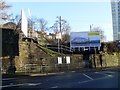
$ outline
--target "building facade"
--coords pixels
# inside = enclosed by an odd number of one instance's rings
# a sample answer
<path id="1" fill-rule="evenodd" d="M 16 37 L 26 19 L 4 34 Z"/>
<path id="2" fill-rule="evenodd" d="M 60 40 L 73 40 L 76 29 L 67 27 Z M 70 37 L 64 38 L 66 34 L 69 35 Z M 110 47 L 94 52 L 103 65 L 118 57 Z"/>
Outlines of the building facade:
<path id="1" fill-rule="evenodd" d="M 115 41 L 116 40 L 120 40 L 120 0 L 111 0 L 111 4 L 112 16 L 113 32 L 113 40 Z"/>

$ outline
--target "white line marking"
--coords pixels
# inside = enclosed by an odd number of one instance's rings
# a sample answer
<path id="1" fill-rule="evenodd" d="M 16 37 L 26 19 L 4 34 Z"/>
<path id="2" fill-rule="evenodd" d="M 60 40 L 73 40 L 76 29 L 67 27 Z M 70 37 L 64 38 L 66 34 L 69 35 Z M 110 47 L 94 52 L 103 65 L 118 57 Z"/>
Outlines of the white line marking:
<path id="1" fill-rule="evenodd" d="M 16 78 L 3 78 L 5 79 L 1 79 L 4 80 L 11 80 Z"/>
<path id="2" fill-rule="evenodd" d="M 54 87 L 50 87 L 53 88 L 58 88 L 58 86 L 52 86 Z"/>
<path id="3" fill-rule="evenodd" d="M 105 75 L 109 77 L 113 77 L 113 75 L 105 74 L 100 73 L 103 75 Z"/>
<path id="4" fill-rule="evenodd" d="M 62 73 L 66 73 L 64 72 L 59 72 Z"/>
<path id="5" fill-rule="evenodd" d="M 91 80 L 95 80 L 93 78 L 85 74 L 83 74 L 83 75 Z"/>
<path id="6" fill-rule="evenodd" d="M 42 84 L 43 83 L 25 83 L 30 86 L 34 86 Z"/>
<path id="7" fill-rule="evenodd" d="M 11 83 L 8 85 L 0 86 L 1 87 L 3 88 L 8 87 L 21 86 L 25 85 L 34 86 L 42 84 L 43 83 L 29 83 L 17 84 L 13 85 L 15 84 Z"/>
<path id="8" fill-rule="evenodd" d="M 103 79 L 108 78 L 107 76 L 101 78 L 90 80 L 89 80 L 78 82 L 80 84 L 90 82 Z"/>
<path id="9" fill-rule="evenodd" d="M 108 77 L 113 77 L 113 75 L 108 75 Z"/>
<path id="10" fill-rule="evenodd" d="M 73 72 L 77 72 L 75 71 L 70 71 Z"/>
<path id="11" fill-rule="evenodd" d="M 80 84 L 85 83 L 90 81 L 92 80 L 88 80 L 84 81 L 78 82 Z"/>
<path id="12" fill-rule="evenodd" d="M 103 73 L 111 73 L 111 74 L 116 72 L 108 71 L 103 71 Z"/>
<path id="13" fill-rule="evenodd" d="M 101 73 L 99 72 L 93 72 L 96 73 Z"/>
<path id="14" fill-rule="evenodd" d="M 1 87 L 3 88 L 8 87 L 20 86 L 25 85 L 23 84 L 19 84 L 13 85 L 9 84 L 11 85 L 0 86 Z"/>
<path id="15" fill-rule="evenodd" d="M 107 72 L 106 73 L 102 72 L 95 72 L 95 73 L 103 75 L 110 77 L 113 77 L 113 75 L 106 74 Z"/>
<path id="16" fill-rule="evenodd" d="M 96 73 L 110 73 L 111 74 L 116 72 L 108 71 L 103 71 L 101 72 L 93 72 Z"/>

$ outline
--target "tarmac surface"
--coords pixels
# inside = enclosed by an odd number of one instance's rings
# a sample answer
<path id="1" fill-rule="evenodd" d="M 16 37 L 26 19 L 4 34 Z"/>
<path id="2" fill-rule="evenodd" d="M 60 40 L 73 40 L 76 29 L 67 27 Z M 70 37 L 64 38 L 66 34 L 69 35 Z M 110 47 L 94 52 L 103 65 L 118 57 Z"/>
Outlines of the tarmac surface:
<path id="1" fill-rule="evenodd" d="M 3 74 L 2 82 L 2 86 L 0 86 L 1 89 L 2 87 L 2 90 L 10 90 L 27 89 L 31 89 L 33 90 L 34 88 L 38 90 L 43 90 L 54 89 L 61 88 L 70 89 L 68 88 L 77 89 L 83 89 L 98 88 L 102 90 L 102 89 L 106 89 L 111 90 L 111 89 L 118 90 L 119 86 L 119 81 L 120 73 L 119 75 L 120 70 L 117 68 L 105 68 L 107 69 L 103 69 L 95 70 L 97 69 L 92 70 L 90 69 L 73 71 L 61 72 L 57 73 L 39 74 L 22 75 L 18 75 L 13 77 L 4 76 Z"/>

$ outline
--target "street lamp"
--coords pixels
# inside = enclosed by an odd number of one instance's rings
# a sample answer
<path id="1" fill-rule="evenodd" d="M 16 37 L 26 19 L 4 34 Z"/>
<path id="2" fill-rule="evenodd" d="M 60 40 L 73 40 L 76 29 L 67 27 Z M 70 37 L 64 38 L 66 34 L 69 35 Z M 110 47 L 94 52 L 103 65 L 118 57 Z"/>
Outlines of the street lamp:
<path id="1" fill-rule="evenodd" d="M 92 31 L 93 24 L 91 25 L 90 26 L 90 31 Z"/>

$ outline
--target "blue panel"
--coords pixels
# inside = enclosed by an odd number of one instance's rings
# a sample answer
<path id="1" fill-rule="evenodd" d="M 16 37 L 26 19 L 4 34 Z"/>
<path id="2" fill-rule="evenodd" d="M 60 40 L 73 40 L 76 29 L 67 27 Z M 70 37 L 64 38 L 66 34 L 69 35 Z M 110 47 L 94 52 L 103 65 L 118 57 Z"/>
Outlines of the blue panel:
<path id="1" fill-rule="evenodd" d="M 70 47 L 97 47 L 101 46 L 100 39 L 100 35 L 94 35 L 96 36 L 92 35 L 91 36 L 89 35 L 88 37 L 88 32 L 71 32 L 70 35 Z M 94 32 L 93 31 L 93 33 L 94 33 Z"/>

